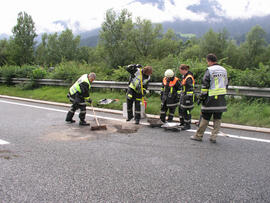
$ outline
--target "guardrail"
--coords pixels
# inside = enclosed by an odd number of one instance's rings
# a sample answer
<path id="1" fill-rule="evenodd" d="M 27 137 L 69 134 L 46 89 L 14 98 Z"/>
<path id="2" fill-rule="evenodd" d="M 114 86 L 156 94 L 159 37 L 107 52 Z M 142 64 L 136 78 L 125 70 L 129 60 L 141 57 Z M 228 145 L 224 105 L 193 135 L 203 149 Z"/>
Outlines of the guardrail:
<path id="1" fill-rule="evenodd" d="M 242 96 L 261 97 L 266 98 L 270 98 L 270 88 L 245 87 L 243 86 L 229 86 L 228 89 L 227 94 L 229 95 Z M 91 87 L 100 88 L 121 89 L 127 89 L 128 87 L 128 82 L 105 81 L 104 81 L 94 81 Z M 62 80 L 54 79 L 37 79 L 36 82 L 41 85 L 63 86 L 69 86 L 72 84 L 66 82 Z M 161 83 L 155 82 L 150 82 L 148 88 L 148 90 L 153 91 L 159 91 L 161 87 Z M 25 83 L 29 83 L 31 80 L 27 78 L 12 78 L 12 83 L 16 84 Z M 4 77 L 0 77 L 0 83 L 4 83 L 5 81 Z M 200 90 L 199 86 L 196 86 L 195 92 L 199 92 Z"/>

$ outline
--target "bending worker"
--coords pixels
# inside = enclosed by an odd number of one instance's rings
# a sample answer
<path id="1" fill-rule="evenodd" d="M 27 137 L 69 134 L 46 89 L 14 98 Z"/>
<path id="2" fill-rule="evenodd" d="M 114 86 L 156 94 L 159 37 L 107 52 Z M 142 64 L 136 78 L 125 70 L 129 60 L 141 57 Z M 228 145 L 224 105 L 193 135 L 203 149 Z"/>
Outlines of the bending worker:
<path id="1" fill-rule="evenodd" d="M 193 109 L 194 105 L 194 89 L 195 81 L 193 75 L 194 74 L 190 71 L 189 70 L 189 66 L 185 64 L 181 64 L 179 68 L 180 73 L 182 76 L 181 87 L 181 92 L 179 108 L 179 113 L 180 125 L 182 130 L 186 130 L 191 129 L 191 110 Z"/>
<path id="2" fill-rule="evenodd" d="M 141 106 L 140 102 L 142 101 L 142 97 L 146 94 L 146 90 L 148 86 L 149 80 L 150 82 L 150 77 L 152 73 L 152 67 L 150 66 L 145 66 L 142 70 L 142 66 L 139 64 L 130 64 L 132 65 L 128 65 L 126 69 L 130 74 L 129 86 L 127 92 L 127 121 L 129 121 L 134 117 L 133 114 L 133 104 L 135 101 L 135 124 L 139 124 L 141 116 Z M 144 87 L 141 87 L 141 83 L 142 85 Z"/>
<path id="3" fill-rule="evenodd" d="M 227 72 L 225 68 L 217 64 L 217 57 L 213 54 L 208 54 L 206 58 L 208 65 L 208 67 L 205 73 L 202 81 L 202 85 L 201 94 L 199 99 L 202 101 L 201 112 L 202 117 L 200 123 L 199 127 L 197 130 L 196 134 L 190 137 L 193 140 L 202 141 L 203 135 L 205 131 L 213 114 L 213 129 L 211 133 L 210 140 L 212 143 L 216 143 L 216 138 L 219 131 L 220 130 L 222 114 L 223 112 L 227 111 L 225 96 L 227 92 L 226 90 L 228 85 Z"/>
<path id="4" fill-rule="evenodd" d="M 89 96 L 89 91 L 91 87 L 91 83 L 95 80 L 96 76 L 96 74 L 92 72 L 93 73 L 82 75 L 71 87 L 67 96 L 70 100 L 72 104 L 71 108 L 67 114 L 66 118 L 66 122 L 70 123 L 74 123 L 76 121 L 73 118 L 74 114 L 77 109 L 80 109 L 79 117 L 80 119 L 79 125 L 85 126 L 90 125 L 90 124 L 85 121 L 86 111 L 86 105 L 85 101 L 92 103 L 92 101 Z"/>
<path id="5" fill-rule="evenodd" d="M 168 109 L 169 109 L 169 113 L 167 121 L 170 122 L 172 122 L 174 116 L 175 110 L 179 103 L 180 94 L 180 90 L 181 86 L 179 80 L 179 78 L 175 77 L 173 70 L 169 69 L 165 71 L 165 76 L 163 79 L 161 91 L 161 105 L 160 118 L 163 123 L 167 122 L 166 121 L 166 114 Z"/>

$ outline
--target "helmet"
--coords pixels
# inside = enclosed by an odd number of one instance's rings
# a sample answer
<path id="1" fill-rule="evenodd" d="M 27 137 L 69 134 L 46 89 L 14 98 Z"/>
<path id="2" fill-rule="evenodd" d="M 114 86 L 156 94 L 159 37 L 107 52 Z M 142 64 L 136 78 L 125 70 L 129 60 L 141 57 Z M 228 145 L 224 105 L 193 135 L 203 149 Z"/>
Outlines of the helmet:
<path id="1" fill-rule="evenodd" d="M 173 70 L 169 69 L 166 70 L 164 75 L 166 76 L 164 77 L 173 77 L 174 75 L 174 74 Z"/>

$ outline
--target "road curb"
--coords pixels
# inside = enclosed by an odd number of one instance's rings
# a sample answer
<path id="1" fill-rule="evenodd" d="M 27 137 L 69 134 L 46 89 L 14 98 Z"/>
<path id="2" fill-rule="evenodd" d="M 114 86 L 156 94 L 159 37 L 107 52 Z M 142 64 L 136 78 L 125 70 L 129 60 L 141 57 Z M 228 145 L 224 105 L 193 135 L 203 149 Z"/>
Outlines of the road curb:
<path id="1" fill-rule="evenodd" d="M 11 96 L 1 95 L 0 94 L 0 98 L 12 99 L 13 100 L 24 101 L 29 102 L 42 104 L 46 104 L 64 107 L 70 107 L 70 104 L 55 102 L 41 100 L 24 98 Z M 251 131 L 258 132 L 266 133 L 270 133 L 270 128 L 266 128 L 249 126 L 239 125 L 226 123 L 222 123 L 221 126 L 223 128 L 227 128 L 234 129 Z M 117 110 L 107 109 L 94 107 L 94 110 L 100 112 L 116 114 L 123 114 L 123 112 L 119 110 Z M 159 118 L 159 115 L 146 114 L 147 117 L 152 118 Z M 192 122 L 193 124 L 199 121 L 197 120 L 192 120 Z M 88 110 L 92 109 L 90 108 L 92 107 L 87 107 Z M 213 125 L 212 121 L 208 124 Z M 178 121 L 178 119 L 173 119 L 176 121 Z"/>

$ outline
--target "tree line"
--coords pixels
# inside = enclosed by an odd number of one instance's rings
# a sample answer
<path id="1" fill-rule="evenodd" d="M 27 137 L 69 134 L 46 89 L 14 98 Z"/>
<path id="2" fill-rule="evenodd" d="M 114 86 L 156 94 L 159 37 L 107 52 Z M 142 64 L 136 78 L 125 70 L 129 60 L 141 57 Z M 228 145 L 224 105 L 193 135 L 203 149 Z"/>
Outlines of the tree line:
<path id="1" fill-rule="evenodd" d="M 270 60 L 270 46 L 265 39 L 266 33 L 259 25 L 255 26 L 246 34 L 245 41 L 238 45 L 235 40 L 231 38 L 228 32 L 224 29 L 219 32 L 214 32 L 212 28 L 200 38 L 193 37 L 185 41 L 182 40 L 180 36 L 171 29 L 165 32 L 161 24 L 154 24 L 149 20 L 138 18 L 132 20 L 132 15 L 128 10 L 124 9 L 118 13 L 112 9 L 108 9 L 106 13 L 104 21 L 101 26 L 98 43 L 97 47 L 80 46 L 80 36 L 75 36 L 69 28 L 59 33 L 52 34 L 44 33 L 39 44 L 35 41 L 37 36 L 36 31 L 35 24 L 31 16 L 25 12 L 19 12 L 17 19 L 17 23 L 12 30 L 12 36 L 7 40 L 0 40 L 0 66 L 4 66 L 15 65 L 19 66 L 28 65 L 36 65 L 44 67 L 56 66 L 64 62 L 71 61 L 86 64 L 90 66 L 101 67 L 108 74 L 118 72 L 121 78 L 121 67 L 131 63 L 137 63 L 146 64 L 151 62 L 163 64 L 166 60 L 173 68 L 183 61 L 190 61 L 190 63 L 197 61 L 204 63 L 205 56 L 209 53 L 215 53 L 219 59 L 220 63 L 230 66 L 232 69 L 244 71 L 249 70 L 257 70 L 263 67 L 269 70 Z M 174 64 L 170 63 L 174 60 Z"/>

